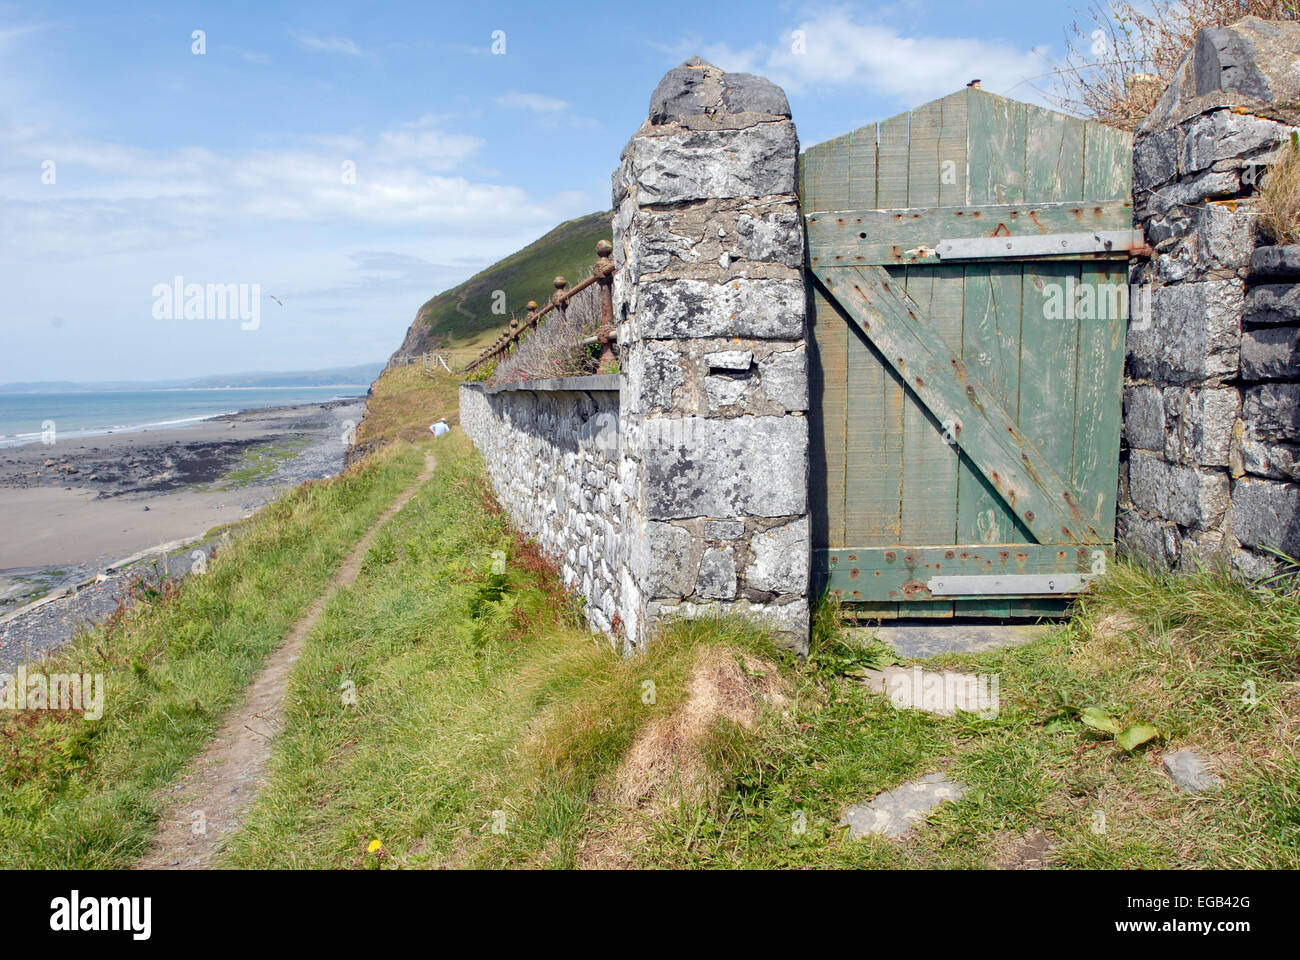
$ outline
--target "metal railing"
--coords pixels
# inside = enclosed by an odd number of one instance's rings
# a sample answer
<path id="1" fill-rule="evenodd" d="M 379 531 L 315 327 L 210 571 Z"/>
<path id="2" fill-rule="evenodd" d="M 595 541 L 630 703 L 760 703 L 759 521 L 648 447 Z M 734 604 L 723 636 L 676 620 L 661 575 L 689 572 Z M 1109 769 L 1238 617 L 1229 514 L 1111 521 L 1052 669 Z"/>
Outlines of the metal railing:
<path id="1" fill-rule="evenodd" d="M 616 360 L 613 344 L 616 336 L 613 323 L 612 286 L 616 267 L 611 257 L 612 245 L 608 240 L 600 240 L 596 245 L 597 260 L 590 275 L 567 290 L 568 282 L 563 276 L 557 276 L 554 281 L 555 290 L 545 307 L 539 310 L 536 301 L 529 301 L 527 314 L 522 322 L 512 316 L 509 322 L 508 330 L 466 367 L 464 372 L 469 373 L 486 363 L 500 360 L 509 355 L 522 338 L 537 328 L 545 317 L 555 309 L 563 313 L 572 298 L 593 284 L 599 285 L 601 323 L 592 342 L 601 344 L 601 353 L 599 362 L 602 367 Z"/>

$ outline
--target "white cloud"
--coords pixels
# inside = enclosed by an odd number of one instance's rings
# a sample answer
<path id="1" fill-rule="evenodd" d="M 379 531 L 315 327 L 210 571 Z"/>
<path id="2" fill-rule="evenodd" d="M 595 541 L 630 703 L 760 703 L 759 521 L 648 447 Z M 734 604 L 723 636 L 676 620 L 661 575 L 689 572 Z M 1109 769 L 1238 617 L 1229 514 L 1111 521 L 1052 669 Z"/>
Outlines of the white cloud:
<path id="1" fill-rule="evenodd" d="M 598 126 L 598 122 L 594 118 L 577 115 L 571 112 L 571 105 L 564 100 L 536 93 L 511 91 L 495 98 L 495 102 L 500 106 L 510 109 L 521 109 L 532 113 L 537 122 L 542 126 L 553 127 L 563 123 L 575 127 L 591 127 Z"/>
<path id="2" fill-rule="evenodd" d="M 363 51 L 355 42 L 348 38 L 336 37 L 323 37 L 308 33 L 292 32 L 291 36 L 302 48 L 318 52 L 343 54 L 350 56 L 363 56 Z"/>
<path id="3" fill-rule="evenodd" d="M 348 136 L 304 138 L 283 148 L 222 153 L 195 147 L 158 151 L 83 139 L 61 139 L 35 127 L 0 123 L 0 218 L 7 223 L 0 244 L 13 254 L 87 256 L 106 249 L 161 250 L 178 242 L 247 228 L 249 224 L 351 224 L 404 229 L 419 225 L 466 234 L 498 236 L 549 224 L 571 210 L 572 197 L 544 203 L 517 186 L 475 181 L 456 171 L 485 146 L 481 138 L 442 131 L 428 117 L 365 137 Z M 43 163 L 54 161 L 55 183 L 42 183 Z"/>
<path id="4" fill-rule="evenodd" d="M 449 169 L 459 165 L 476 153 L 485 145 L 485 141 L 475 136 L 445 133 L 432 126 L 433 118 L 425 117 L 417 122 L 382 132 L 375 150 L 375 155 L 387 164 L 417 163 L 433 169 Z"/>
<path id="5" fill-rule="evenodd" d="M 1022 82 L 1047 70 L 1046 48 L 1026 48 L 999 41 L 905 33 L 896 26 L 897 20 L 863 21 L 845 8 L 827 8 L 806 16 L 781 35 L 780 42 L 737 49 L 724 42 L 701 42 L 697 37 L 658 47 L 682 58 L 695 52 L 727 71 L 759 73 L 792 91 L 802 92 L 819 87 L 861 88 L 915 105 L 955 91 L 974 79 L 981 79 L 984 88 L 999 94 L 1013 92 L 1020 99 L 1036 99 L 1033 88 Z M 796 52 L 796 31 L 802 34 L 804 52 Z"/>
<path id="6" fill-rule="evenodd" d="M 511 91 L 495 98 L 498 105 L 510 108 L 524 109 L 535 113 L 550 114 L 567 111 L 570 105 L 564 100 L 535 93 L 530 93 L 515 91 Z"/>

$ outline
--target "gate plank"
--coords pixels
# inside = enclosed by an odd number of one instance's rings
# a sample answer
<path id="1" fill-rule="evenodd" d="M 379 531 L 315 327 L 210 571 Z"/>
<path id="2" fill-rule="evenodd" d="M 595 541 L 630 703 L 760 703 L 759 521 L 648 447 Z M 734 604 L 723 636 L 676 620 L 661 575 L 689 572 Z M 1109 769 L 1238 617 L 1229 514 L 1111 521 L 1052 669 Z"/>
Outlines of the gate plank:
<path id="1" fill-rule="evenodd" d="M 1025 436 L 991 391 L 944 344 L 934 342 L 916 323 L 916 309 L 881 267 L 820 269 L 815 275 L 880 349 L 881 353 L 940 421 L 954 419 L 959 444 L 1040 543 L 1095 542 L 1098 537 L 1090 525 L 1068 508 L 1065 494 L 1073 495 L 1060 477 Z"/>
<path id="2" fill-rule="evenodd" d="M 975 376 L 981 379 L 1012 417 L 1019 417 L 1021 269 L 1013 264 L 981 264 L 967 267 L 966 274 L 962 357 Z M 1031 537 L 982 472 L 968 456 L 963 456 L 958 491 L 958 543 L 1007 544 L 1030 542 Z M 1012 602 L 1005 598 L 986 600 L 963 600 L 956 604 L 958 613 L 1003 617 L 1012 615 Z"/>
<path id="3" fill-rule="evenodd" d="M 1120 439 L 1126 323 L 1123 312 L 1115 310 L 1111 296 L 1095 297 L 1094 317 L 1079 319 L 1078 378 L 1074 432 L 1075 442 L 1071 475 L 1074 488 L 1079 492 L 1082 509 L 1094 527 L 1108 541 L 1114 537 Z M 1122 290 L 1127 290 L 1128 273 L 1126 264 L 1114 264 L 1100 268 L 1084 265 L 1080 282 Z"/>
<path id="4" fill-rule="evenodd" d="M 940 162 L 939 143 L 942 130 L 942 106 L 936 101 L 914 109 L 910 115 L 908 171 L 907 207 L 933 207 L 939 205 L 941 167 Z"/>
<path id="5" fill-rule="evenodd" d="M 1027 126 L 1025 167 L 1026 171 L 1025 198 L 1028 202 L 1075 200 L 1083 198 L 1083 166 L 1080 161 L 1084 152 L 1084 121 L 1029 104 L 1026 109 Z"/>
<path id="6" fill-rule="evenodd" d="M 874 123 L 853 132 L 849 136 L 848 175 L 849 179 L 848 196 L 850 208 L 877 206 L 876 194 L 877 164 L 877 144 L 878 134 L 877 127 Z"/>
<path id="7" fill-rule="evenodd" d="M 974 204 L 1005 204 L 1022 202 L 1025 196 L 1026 105 L 972 88 L 969 94 L 970 202 Z"/>
<path id="8" fill-rule="evenodd" d="M 845 135 L 809 149 L 805 155 L 805 209 L 818 210 L 835 210 L 849 207 L 849 136 Z"/>
<path id="9" fill-rule="evenodd" d="M 943 441 L 944 427 L 909 389 L 904 427 L 902 544 L 936 544 L 957 542 L 957 473 L 959 457 L 956 445 Z M 964 272 L 960 266 L 941 266 L 930 268 L 910 268 L 907 273 L 906 293 L 918 306 L 919 322 L 928 334 L 953 349 L 960 350 Z"/>
<path id="10" fill-rule="evenodd" d="M 908 143 L 910 120 L 909 114 L 904 113 L 884 121 L 880 125 L 877 158 L 877 207 L 908 207 Z"/>
<path id="11" fill-rule="evenodd" d="M 904 428 L 901 540 L 903 544 L 956 544 L 958 451 L 955 445 L 944 441 L 944 428 L 910 389 L 907 393 Z M 906 279 L 906 293 L 919 307 L 919 320 L 927 332 L 952 348 L 954 343 L 960 348 L 964 269 L 959 266 L 946 266 L 908 268 Z M 950 601 L 918 604 L 908 608 L 907 616 L 925 618 L 951 618 L 954 604 Z"/>
<path id="12" fill-rule="evenodd" d="M 926 583 L 932 576 L 1025 575 L 1063 573 L 1090 575 L 1099 552 L 1108 564 L 1113 554 L 1113 547 L 1100 545 L 1017 544 L 988 546 L 848 547 L 836 550 L 815 550 L 813 556 L 813 567 L 827 583 L 830 590 L 851 601 L 866 595 L 893 598 L 902 602 L 901 612 L 910 617 L 913 613 L 906 603 L 933 600 Z M 1006 605 L 1011 598 L 1003 595 L 1000 602 Z"/>
<path id="13" fill-rule="evenodd" d="M 1084 180 L 1083 195 L 1087 201 L 1099 201 L 1117 198 L 1132 198 L 1132 134 L 1109 128 L 1095 122 L 1086 124 L 1083 163 Z"/>
<path id="14" fill-rule="evenodd" d="M 968 190 L 969 180 L 968 155 L 968 91 L 963 89 L 939 101 L 941 107 L 942 127 L 938 144 L 941 169 L 939 206 L 963 205 L 969 202 Z"/>
<path id="15" fill-rule="evenodd" d="M 810 400 L 820 415 L 810 421 L 810 484 L 812 489 L 824 492 L 824 496 L 811 497 L 812 511 L 812 541 L 814 546 L 836 547 L 845 544 L 845 471 L 848 386 L 848 352 L 851 335 L 850 324 L 822 291 L 813 287 L 812 345 L 810 369 Z"/>
<path id="16" fill-rule="evenodd" d="M 901 500 L 903 441 L 904 389 L 900 380 L 855 323 L 850 341 L 848 410 L 850 419 L 846 445 L 845 537 L 858 533 L 867 543 L 897 544 L 901 535 Z M 879 123 L 876 159 L 878 205 L 907 204 L 910 114 L 904 113 Z"/>
<path id="17" fill-rule="evenodd" d="M 1076 263 L 1026 264 L 1024 268 L 1018 418 L 1019 427 L 1062 478 L 1071 478 L 1075 437 L 1075 406 L 1079 327 L 1073 310 L 1061 310 L 1062 316 L 1048 316 L 1048 307 L 1063 301 L 1067 291 L 1075 292 L 1079 279 L 1081 266 Z"/>
<path id="18" fill-rule="evenodd" d="M 847 391 L 847 425 L 845 447 L 845 537 L 858 537 L 860 542 L 893 546 L 900 543 L 904 389 L 898 377 L 857 324 L 852 324 L 849 337 Z"/>

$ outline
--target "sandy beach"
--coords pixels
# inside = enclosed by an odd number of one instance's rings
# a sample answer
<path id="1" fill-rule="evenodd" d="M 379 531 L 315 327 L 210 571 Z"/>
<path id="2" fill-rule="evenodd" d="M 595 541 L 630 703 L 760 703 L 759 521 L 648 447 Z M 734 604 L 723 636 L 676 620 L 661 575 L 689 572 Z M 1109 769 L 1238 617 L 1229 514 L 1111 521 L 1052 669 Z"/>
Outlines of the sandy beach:
<path id="1" fill-rule="evenodd" d="M 342 468 L 349 426 L 360 422 L 365 401 L 359 399 L 265 409 L 218 417 L 181 428 L 152 429 L 0 449 L 0 617 L 42 594 L 82 581 L 122 559 L 165 543 L 199 537 L 213 527 L 246 517 L 284 491 L 308 479 L 333 475 Z"/>

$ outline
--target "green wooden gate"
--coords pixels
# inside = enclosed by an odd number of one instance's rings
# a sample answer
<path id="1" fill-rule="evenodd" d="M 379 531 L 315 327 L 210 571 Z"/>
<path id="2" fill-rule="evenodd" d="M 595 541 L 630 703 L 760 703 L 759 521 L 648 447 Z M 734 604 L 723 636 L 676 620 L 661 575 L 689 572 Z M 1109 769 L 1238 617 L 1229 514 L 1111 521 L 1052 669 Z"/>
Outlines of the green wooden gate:
<path id="1" fill-rule="evenodd" d="M 801 193 L 808 243 L 807 272 L 812 308 L 812 477 L 814 572 L 840 598 L 872 617 L 1032 616 L 1055 613 L 1106 564 L 1113 550 L 1128 286 L 1128 257 L 1142 242 L 1132 229 L 1131 135 L 969 88 L 811 148 L 803 154 Z"/>

